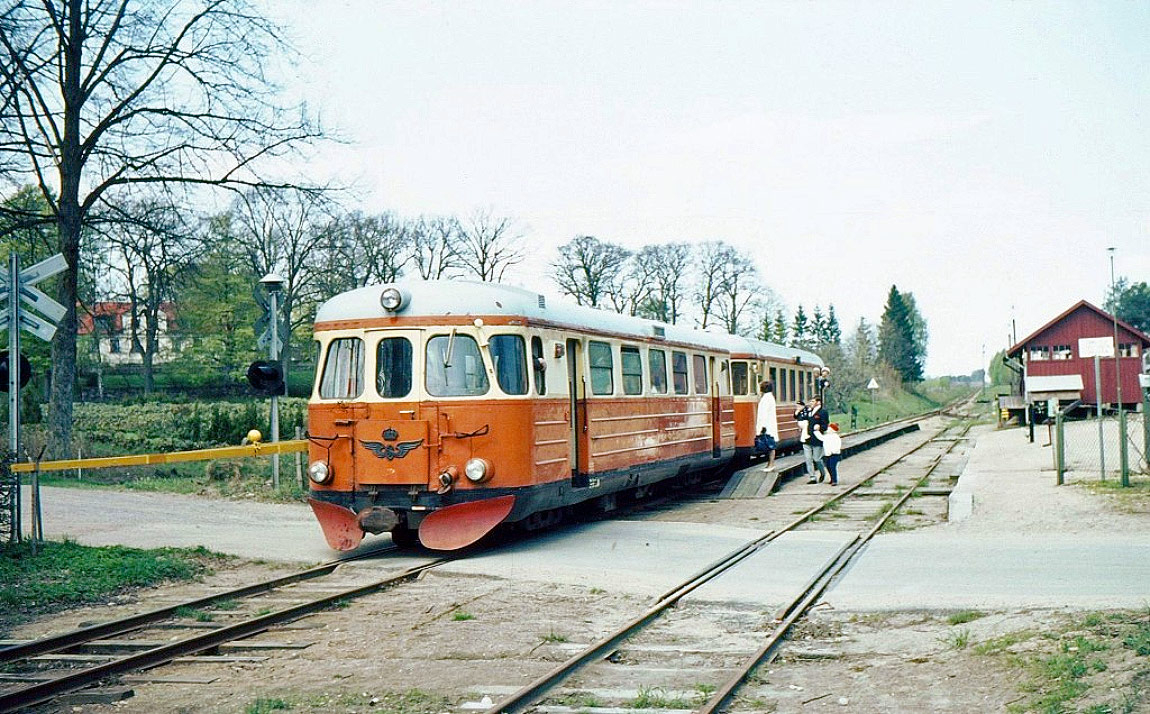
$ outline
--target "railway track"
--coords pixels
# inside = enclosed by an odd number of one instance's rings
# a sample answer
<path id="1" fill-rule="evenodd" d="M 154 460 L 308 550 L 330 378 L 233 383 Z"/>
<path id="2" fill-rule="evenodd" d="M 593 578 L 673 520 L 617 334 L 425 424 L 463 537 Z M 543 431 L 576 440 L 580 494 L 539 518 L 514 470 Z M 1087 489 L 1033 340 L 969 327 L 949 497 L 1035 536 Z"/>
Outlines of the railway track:
<path id="1" fill-rule="evenodd" d="M 457 558 L 436 559 L 369 582 L 336 583 L 332 577 L 343 563 L 374 557 L 396 549 L 386 548 L 330 562 L 301 572 L 157 608 L 150 611 L 27 642 L 14 642 L 0 649 L 1 687 L 6 681 L 14 686 L 0 690 L 0 712 L 17 711 L 100 682 L 110 682 L 122 675 L 202 653 L 246 648 L 243 639 L 342 603 L 389 588 Z M 695 574 L 692 578 L 661 596 L 650 610 L 631 624 L 635 632 L 659 618 L 665 611 L 695 589 L 735 566 L 786 532 L 796 530 L 831 507 L 826 504 L 812 508 L 779 531 L 752 542 Z M 193 629 L 197 624 L 187 622 L 187 614 L 207 610 L 226 602 L 229 610 L 215 613 L 228 623 L 202 623 L 207 630 L 171 642 L 172 621 L 182 613 L 186 616 L 179 629 Z M 290 592 L 295 585 L 324 578 L 324 593 L 316 597 L 291 597 Z M 274 611 L 260 605 L 259 598 L 273 594 L 278 601 L 295 600 Z M 862 483 L 827 502 L 832 505 L 860 487 Z M 236 602 L 249 603 L 248 613 Z M 868 485 L 875 487 L 881 472 Z M 666 498 L 681 498 L 683 491 Z"/>
<path id="2" fill-rule="evenodd" d="M 860 479 L 858 483 L 821 499 L 782 527 L 745 544 L 697 572 L 656 599 L 648 609 L 603 638 L 577 652 L 539 678 L 488 707 L 485 714 L 512 714 L 529 710 L 564 711 L 572 696 L 555 694 L 561 684 L 567 692 L 632 692 L 640 678 L 616 665 L 631 665 L 647 674 L 657 674 L 663 684 L 642 686 L 627 706 L 667 710 L 692 709 L 709 714 L 725 706 L 758 667 L 773 660 L 791 627 L 813 606 L 840 573 L 878 532 L 889 527 L 911 497 L 929 483 L 936 470 L 961 442 L 969 423 L 956 438 L 946 435 L 957 427 L 953 424 L 939 436 L 926 440 Z M 721 577 L 786 534 L 804 529 L 817 521 L 820 527 L 833 522 L 838 529 L 862 528 L 818 567 L 796 596 L 777 611 L 764 638 L 759 613 L 735 609 L 695 608 L 683 600 L 695 590 Z M 575 697 L 576 710 L 601 704 L 598 696 Z M 890 497 L 877 514 L 873 513 L 875 493 Z M 855 501 L 867 504 L 862 508 L 844 508 Z M 726 643 L 715 649 L 716 639 Z"/>
<path id="3" fill-rule="evenodd" d="M 412 579 L 455 558 L 437 558 L 367 582 L 351 582 L 339 577 L 339 566 L 397 550 L 384 548 L 322 564 L 304 571 L 165 606 L 112 621 L 100 623 L 32 641 L 14 643 L 0 650 L 0 663 L 5 669 L 4 679 L 17 684 L 0 692 L 0 712 L 16 711 L 117 676 L 216 649 L 289 622 Z M 224 602 L 228 610 L 212 613 L 228 617 L 229 623 L 202 623 L 206 630 L 172 641 L 170 631 L 156 632 L 185 614 L 199 614 Z M 292 593 L 293 586 L 323 578 L 339 581 L 327 583 L 320 594 Z M 273 610 L 262 605 L 261 598 L 274 593 L 278 602 L 286 599 L 292 604 Z M 75 652 L 84 649 L 127 653 L 83 655 Z M 73 665 L 94 661 L 98 663 L 78 670 Z M 243 612 L 240 603 L 246 603 L 252 611 Z"/>

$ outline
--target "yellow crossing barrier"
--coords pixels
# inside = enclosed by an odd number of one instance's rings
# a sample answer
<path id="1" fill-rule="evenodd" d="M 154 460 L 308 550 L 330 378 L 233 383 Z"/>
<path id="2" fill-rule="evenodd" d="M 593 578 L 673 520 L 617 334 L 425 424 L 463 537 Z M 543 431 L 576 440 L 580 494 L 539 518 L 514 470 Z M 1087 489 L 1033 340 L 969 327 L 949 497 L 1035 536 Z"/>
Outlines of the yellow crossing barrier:
<path id="1" fill-rule="evenodd" d="M 78 469 L 91 469 L 128 466 L 152 465 L 170 463 L 272 455 L 278 453 L 307 452 L 308 440 L 288 440 L 278 442 L 164 453 L 47 461 L 40 462 L 39 468 L 40 472 Z M 36 464 L 29 462 L 19 462 L 11 466 L 11 472 L 28 473 L 36 471 Z"/>

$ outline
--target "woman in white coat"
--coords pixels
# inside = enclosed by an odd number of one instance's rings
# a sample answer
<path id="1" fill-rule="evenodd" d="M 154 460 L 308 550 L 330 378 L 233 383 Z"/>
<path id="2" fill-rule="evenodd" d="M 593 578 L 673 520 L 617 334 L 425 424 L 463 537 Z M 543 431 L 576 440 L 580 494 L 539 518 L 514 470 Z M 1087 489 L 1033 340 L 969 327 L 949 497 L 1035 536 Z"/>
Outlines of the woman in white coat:
<path id="1" fill-rule="evenodd" d="M 776 400 L 773 391 L 773 383 L 769 380 L 763 380 L 760 385 L 762 394 L 757 406 L 755 434 L 760 435 L 766 435 L 769 439 L 770 448 L 767 449 L 768 462 L 763 471 L 768 472 L 775 470 L 775 450 L 774 446 L 778 440 L 778 426 Z"/>

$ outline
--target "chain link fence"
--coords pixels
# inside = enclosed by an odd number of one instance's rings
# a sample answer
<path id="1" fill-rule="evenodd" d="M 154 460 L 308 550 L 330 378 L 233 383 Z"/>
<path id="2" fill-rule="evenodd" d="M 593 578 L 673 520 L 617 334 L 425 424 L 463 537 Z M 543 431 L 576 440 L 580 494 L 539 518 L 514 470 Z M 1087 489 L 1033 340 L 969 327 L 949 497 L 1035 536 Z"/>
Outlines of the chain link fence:
<path id="1" fill-rule="evenodd" d="M 1100 419 L 1095 416 L 1073 419 L 1058 415 L 1054 427 L 1055 464 L 1060 484 L 1068 480 L 1082 481 L 1092 479 L 1101 480 L 1118 479 L 1127 484 L 1131 474 L 1150 474 L 1148 455 L 1150 451 L 1150 425 L 1147 421 L 1145 412 L 1104 412 Z"/>

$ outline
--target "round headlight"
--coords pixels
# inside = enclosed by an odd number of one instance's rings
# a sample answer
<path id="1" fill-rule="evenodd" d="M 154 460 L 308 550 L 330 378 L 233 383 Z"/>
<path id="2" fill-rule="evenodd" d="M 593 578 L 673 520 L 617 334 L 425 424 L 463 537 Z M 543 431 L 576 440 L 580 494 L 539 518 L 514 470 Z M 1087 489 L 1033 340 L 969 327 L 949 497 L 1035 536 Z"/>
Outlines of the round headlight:
<path id="1" fill-rule="evenodd" d="M 326 462 L 320 461 L 311 463 L 308 469 L 308 475 L 311 480 L 317 484 L 323 484 L 330 480 L 331 476 L 331 470 Z"/>
<path id="2" fill-rule="evenodd" d="M 394 312 L 400 309 L 403 305 L 403 293 L 398 289 L 394 287 L 390 287 L 383 290 L 380 297 L 380 303 L 383 308 L 390 312 Z"/>
<path id="3" fill-rule="evenodd" d="M 465 464 L 465 474 L 469 481 L 476 483 L 483 481 L 490 476 L 492 470 L 490 464 L 485 459 L 479 458 L 472 458 Z"/>

